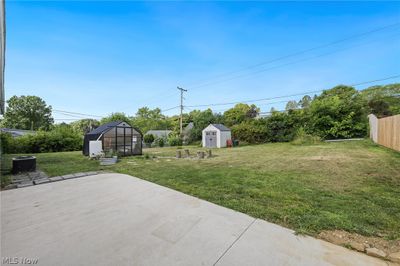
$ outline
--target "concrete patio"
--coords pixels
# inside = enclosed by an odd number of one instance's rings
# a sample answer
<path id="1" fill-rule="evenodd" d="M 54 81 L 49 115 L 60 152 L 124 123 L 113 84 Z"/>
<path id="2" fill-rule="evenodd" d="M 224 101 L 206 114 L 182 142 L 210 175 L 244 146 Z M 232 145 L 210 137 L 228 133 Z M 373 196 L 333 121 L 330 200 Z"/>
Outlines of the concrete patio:
<path id="1" fill-rule="evenodd" d="M 37 265 L 275 265 L 387 265 L 387 262 L 322 241 L 309 237 L 297 236 L 290 230 L 181 193 L 143 180 L 126 175 L 107 173 L 10 190 L 1 192 L 1 255 L 4 266 L 10 262 L 10 258 L 38 260 Z"/>

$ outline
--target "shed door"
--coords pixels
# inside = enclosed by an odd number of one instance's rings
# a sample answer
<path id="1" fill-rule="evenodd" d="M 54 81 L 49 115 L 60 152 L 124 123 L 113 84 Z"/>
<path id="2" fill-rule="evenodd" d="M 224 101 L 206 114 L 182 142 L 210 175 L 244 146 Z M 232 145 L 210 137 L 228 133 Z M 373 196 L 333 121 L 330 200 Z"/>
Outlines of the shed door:
<path id="1" fill-rule="evenodd" d="M 206 134 L 206 139 L 205 137 L 206 143 L 206 147 L 217 147 L 217 132 L 215 131 L 207 131 Z"/>

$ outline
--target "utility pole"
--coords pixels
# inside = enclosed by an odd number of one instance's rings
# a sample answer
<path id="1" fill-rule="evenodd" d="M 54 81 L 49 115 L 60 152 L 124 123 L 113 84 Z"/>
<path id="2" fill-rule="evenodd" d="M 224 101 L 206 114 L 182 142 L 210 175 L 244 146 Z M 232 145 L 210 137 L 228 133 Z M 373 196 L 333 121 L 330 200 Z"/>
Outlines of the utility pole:
<path id="1" fill-rule="evenodd" d="M 187 92 L 187 90 L 180 87 L 177 87 L 178 91 L 179 89 L 181 93 L 180 104 L 180 134 L 182 137 L 183 129 L 183 98 L 184 100 L 183 93 L 186 92 Z"/>

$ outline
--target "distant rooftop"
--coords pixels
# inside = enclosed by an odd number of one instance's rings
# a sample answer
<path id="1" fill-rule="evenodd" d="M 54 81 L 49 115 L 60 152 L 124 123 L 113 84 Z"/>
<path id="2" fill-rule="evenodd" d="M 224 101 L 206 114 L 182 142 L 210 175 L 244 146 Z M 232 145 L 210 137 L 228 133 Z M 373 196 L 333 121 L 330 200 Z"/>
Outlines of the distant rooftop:
<path id="1" fill-rule="evenodd" d="M 4 128 L 0 128 L 0 131 L 3 132 L 8 133 L 12 135 L 12 137 L 18 137 L 29 134 L 35 134 L 36 132 L 37 131 L 26 130 L 16 129 Z"/>
<path id="2" fill-rule="evenodd" d="M 222 124 L 212 124 L 212 125 L 221 131 L 232 131 L 224 125 Z"/>
<path id="3" fill-rule="evenodd" d="M 158 137 L 168 137 L 168 135 L 173 131 L 171 130 L 150 130 L 148 131 L 147 131 L 145 135 L 150 135 L 150 134 L 155 136 Z"/>

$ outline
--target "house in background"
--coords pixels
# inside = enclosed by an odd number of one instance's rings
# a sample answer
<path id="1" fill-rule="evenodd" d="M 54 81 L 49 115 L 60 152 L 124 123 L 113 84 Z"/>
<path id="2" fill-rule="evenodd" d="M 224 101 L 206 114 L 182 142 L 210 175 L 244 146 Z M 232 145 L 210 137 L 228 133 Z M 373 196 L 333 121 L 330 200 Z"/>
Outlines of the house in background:
<path id="1" fill-rule="evenodd" d="M 108 152 L 112 151 L 117 152 L 120 156 L 138 155 L 142 155 L 142 133 L 137 129 L 131 126 L 127 123 L 123 121 L 114 121 L 102 125 L 95 129 L 87 133 L 84 137 L 83 154 L 87 156 L 95 156 L 102 152 Z"/>
<path id="2" fill-rule="evenodd" d="M 147 131 L 145 135 L 153 135 L 155 139 L 158 138 L 164 138 L 166 139 L 171 132 L 172 134 L 172 130 L 150 130 L 148 131 Z"/>
<path id="3" fill-rule="evenodd" d="M 203 128 L 202 135 L 202 143 L 203 147 L 212 148 L 216 148 L 226 147 L 227 145 L 227 141 L 231 140 L 231 130 L 225 126 L 221 124 L 211 124 L 204 129 Z"/>
<path id="4" fill-rule="evenodd" d="M 14 138 L 23 136 L 29 134 L 36 134 L 36 131 L 28 130 L 15 129 L 5 128 L 0 128 L 1 133 L 2 132 L 12 134 L 10 135 Z"/>

